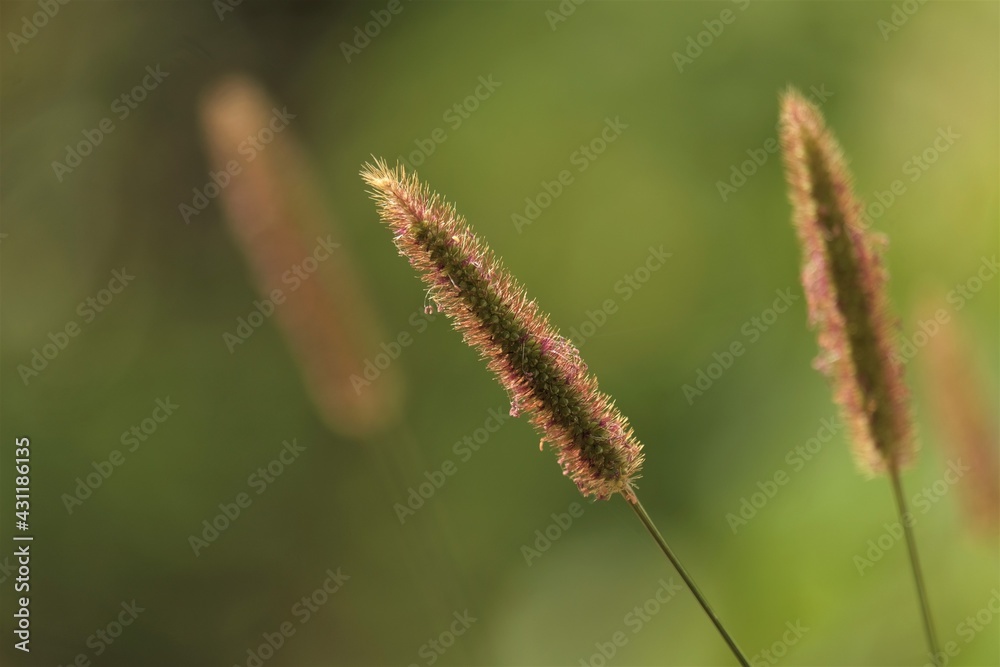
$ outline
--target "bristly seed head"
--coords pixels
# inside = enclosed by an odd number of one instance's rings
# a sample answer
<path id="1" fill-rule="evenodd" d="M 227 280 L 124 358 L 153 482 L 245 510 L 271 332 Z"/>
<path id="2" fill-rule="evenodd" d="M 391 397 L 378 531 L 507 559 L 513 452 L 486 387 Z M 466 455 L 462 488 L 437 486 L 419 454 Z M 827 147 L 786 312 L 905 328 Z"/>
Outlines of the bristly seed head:
<path id="1" fill-rule="evenodd" d="M 468 344 L 477 349 L 510 395 L 512 415 L 527 413 L 545 440 L 553 445 L 565 474 L 570 476 L 584 495 L 605 499 L 618 492 L 630 498 L 642 461 L 641 445 L 635 438 L 627 421 L 601 391 L 572 343 L 561 336 L 483 241 L 476 237 L 465 220 L 452 207 L 401 167 L 390 169 L 382 160 L 363 166 L 362 177 L 371 188 L 383 221 L 391 228 L 397 248 L 407 258 L 429 288 L 430 298 L 447 314 Z"/>
<path id="2" fill-rule="evenodd" d="M 836 396 L 855 445 L 855 457 L 862 470 L 872 474 L 898 468 L 912 459 L 915 447 L 902 366 L 892 349 L 894 319 L 890 316 L 885 289 L 887 275 L 879 255 L 886 242 L 882 236 L 865 230 L 861 217 L 862 207 L 852 193 L 851 180 L 841 149 L 827 128 L 818 109 L 792 88 L 781 99 L 781 140 L 794 221 L 803 253 L 802 280 L 808 304 L 810 324 L 817 329 L 821 351 L 814 365 L 832 379 Z"/>

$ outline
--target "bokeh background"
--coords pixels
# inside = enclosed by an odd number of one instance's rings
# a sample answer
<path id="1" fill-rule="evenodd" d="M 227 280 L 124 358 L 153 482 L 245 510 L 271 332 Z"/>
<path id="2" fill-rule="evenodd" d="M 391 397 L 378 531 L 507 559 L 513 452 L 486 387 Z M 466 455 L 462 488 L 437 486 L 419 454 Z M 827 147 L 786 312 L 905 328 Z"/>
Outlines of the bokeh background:
<path id="1" fill-rule="evenodd" d="M 940 638 L 958 649 L 949 665 L 997 665 L 1000 657 L 997 531 L 989 491 L 998 428 L 998 278 L 990 263 L 998 247 L 998 5 L 994 2 L 425 2 L 377 3 L 70 2 L 34 32 L 24 26 L 42 5 L 5 0 L 1 5 L 0 224 L 3 557 L 12 553 L 14 439 L 31 438 L 31 654 L 13 650 L 14 578 L 8 559 L 1 573 L 4 665 L 64 665 L 603 665 L 600 647 L 621 630 L 627 638 L 607 665 L 726 665 L 733 660 L 688 592 L 646 605 L 674 573 L 622 501 L 584 502 L 523 417 L 484 437 L 491 411 L 507 411 L 506 395 L 443 318 L 424 316 L 425 293 L 378 220 L 357 172 L 370 156 L 404 157 L 467 216 L 565 333 L 582 326 L 610 298 L 618 310 L 582 341 L 582 354 L 646 444 L 642 500 L 756 665 L 913 665 L 927 662 L 904 545 L 887 532 L 896 515 L 887 482 L 858 474 L 842 428 L 801 465 L 788 458 L 836 414 L 825 380 L 809 366 L 817 350 L 801 298 L 763 329 L 756 325 L 782 289 L 799 296 L 799 262 L 779 156 L 762 150 L 775 136 L 778 94 L 790 84 L 816 95 L 851 159 L 860 195 L 871 203 L 898 178 L 904 191 L 871 219 L 890 239 L 886 257 L 901 335 L 914 347 L 907 364 L 922 452 L 905 479 L 908 496 L 922 495 L 916 529 Z M 272 163 L 263 183 L 295 203 L 301 179 L 325 212 L 312 220 L 340 246 L 328 261 L 364 308 L 333 310 L 333 327 L 370 332 L 343 354 L 364 365 L 405 332 L 411 341 L 363 391 L 379 409 L 356 429 L 338 428 L 304 380 L 321 360 L 291 346 L 278 312 L 231 352 L 224 339 L 260 298 L 259 273 L 231 229 L 221 195 L 187 221 L 181 211 L 213 171 L 199 111 L 208 90 L 234 72 L 248 77 L 295 117 L 280 134 L 307 177 Z M 977 424 L 975 474 L 944 482 L 961 427 Z M 107 116 L 115 127 L 70 173 L 57 176 L 52 165 Z M 253 501 L 212 542 L 197 550 L 190 541 L 242 492 Z M 111 105 L 158 65 L 170 74 L 123 119 Z M 178 406 L 133 452 L 120 439 L 167 398 Z M 683 391 L 737 340 L 746 350 L 698 397 Z M 77 305 L 100 292 L 123 266 L 135 279 L 88 321 Z M 513 220 L 565 169 L 574 180 L 527 226 Z M 81 329 L 37 375 L 24 374 L 34 354 L 73 321 Z M 402 523 L 398 508 L 448 461 L 454 474 Z M 79 504 L 65 499 L 117 449 L 124 462 Z M 305 449 L 262 489 L 250 479 L 293 439 Z M 672 256 L 627 298 L 621 284 L 660 246 Z M 576 152 L 600 136 L 607 118 L 628 125 L 592 162 Z M 338 569 L 349 578 L 303 621 L 302 605 Z M 144 610 L 109 643 L 99 637 L 132 601 Z M 273 652 L 265 644 L 284 623 L 295 631 Z M 921 338 L 921 324 L 941 309 L 948 321 Z M 744 499 L 762 505 L 745 524 L 734 524 Z M 471 103 L 482 77 L 500 85 Z M 549 527 L 571 508 L 576 516 L 567 529 Z M 933 142 L 950 128 L 957 137 L 939 152 Z M 976 516 L 966 510 L 976 497 L 988 500 Z"/>

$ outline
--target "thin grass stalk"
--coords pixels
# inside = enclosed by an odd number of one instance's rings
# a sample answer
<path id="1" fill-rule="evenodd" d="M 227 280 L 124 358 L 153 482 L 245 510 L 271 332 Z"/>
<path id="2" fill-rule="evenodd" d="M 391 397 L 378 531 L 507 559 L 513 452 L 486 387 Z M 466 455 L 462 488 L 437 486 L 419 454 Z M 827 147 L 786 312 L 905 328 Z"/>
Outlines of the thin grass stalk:
<path id="1" fill-rule="evenodd" d="M 534 301 L 528 299 L 524 291 L 490 249 L 452 207 L 402 167 L 390 169 L 383 160 L 364 166 L 362 175 L 378 205 L 381 218 L 392 231 L 399 253 L 408 259 L 428 288 L 428 297 L 446 314 L 469 346 L 476 348 L 510 396 L 512 417 L 525 413 L 556 454 L 564 472 L 585 496 L 606 499 L 621 493 L 686 583 L 742 665 L 750 665 L 693 580 L 680 563 L 635 496 L 635 484 L 643 460 L 641 444 L 634 435 L 627 419 L 618 411 L 610 397 L 600 391 L 576 347 L 558 332 Z"/>
<path id="2" fill-rule="evenodd" d="M 885 284 L 888 278 L 881 256 L 886 238 L 867 229 L 861 218 L 862 208 L 853 191 L 852 179 L 841 147 L 827 127 L 819 109 L 792 88 L 781 99 L 781 141 L 794 223 L 803 253 L 802 281 L 808 304 L 810 325 L 816 329 L 820 351 L 814 365 L 831 379 L 836 402 L 851 433 L 857 465 L 868 477 L 887 472 L 891 479 L 900 520 L 903 525 L 927 643 L 935 666 L 940 658 L 929 603 L 901 483 L 901 470 L 914 459 L 916 444 L 909 406 L 909 392 L 903 380 L 903 366 L 892 341 L 896 319 L 890 313 Z"/>

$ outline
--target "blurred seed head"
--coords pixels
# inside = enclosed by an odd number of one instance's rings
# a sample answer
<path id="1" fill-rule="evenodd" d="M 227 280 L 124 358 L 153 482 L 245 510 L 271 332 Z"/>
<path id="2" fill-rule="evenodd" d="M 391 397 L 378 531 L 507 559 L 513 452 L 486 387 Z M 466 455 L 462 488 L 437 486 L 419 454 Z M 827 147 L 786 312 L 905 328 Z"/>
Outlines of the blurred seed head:
<path id="1" fill-rule="evenodd" d="M 200 120 L 212 172 L 224 171 L 234 161 L 241 169 L 221 191 L 220 197 L 231 232 L 245 256 L 260 295 L 268 299 L 274 290 L 281 290 L 287 300 L 276 307 L 274 316 L 291 348 L 314 404 L 332 431 L 352 437 L 366 437 L 392 424 L 398 415 L 401 382 L 395 367 L 387 367 L 370 386 L 354 387 L 350 378 L 364 376 L 366 360 L 378 355 L 377 341 L 385 340 L 352 264 L 347 241 L 336 227 L 314 185 L 311 171 L 288 126 L 276 131 L 270 125 L 277 109 L 258 84 L 248 77 L 236 75 L 219 82 L 206 92 L 200 104 Z M 282 277 L 312 254 L 320 239 L 329 238 L 338 245 L 307 279 L 287 282 Z M 274 135 L 271 143 L 249 142 L 265 128 Z"/>
<path id="2" fill-rule="evenodd" d="M 397 248 L 421 276 L 439 310 L 445 312 L 468 344 L 479 351 L 510 396 L 512 416 L 527 412 L 533 424 L 556 451 L 565 474 L 572 479 L 584 495 L 605 499 L 618 492 L 630 497 L 642 462 L 641 444 L 636 440 L 626 419 L 619 413 L 608 396 L 600 392 L 595 377 L 589 375 L 577 349 L 557 331 L 483 241 L 474 235 L 467 222 L 446 202 L 402 168 L 390 169 L 380 160 L 363 168 L 363 178 L 371 188 L 383 222 L 391 228 Z"/>
<path id="3" fill-rule="evenodd" d="M 863 471 L 874 474 L 901 467 L 912 459 L 916 448 L 902 366 L 892 353 L 894 319 L 890 316 L 885 287 L 887 276 L 880 257 L 885 238 L 863 229 L 860 204 L 852 193 L 852 180 L 841 150 L 818 109 L 792 88 L 781 99 L 781 140 L 794 222 L 802 250 L 803 264 L 801 276 L 808 304 L 810 325 L 817 330 L 820 352 L 814 365 L 832 380 L 836 399 L 852 436 L 856 461 Z"/>
<path id="4" fill-rule="evenodd" d="M 970 467 L 958 488 L 966 515 L 973 529 L 987 538 L 996 539 L 1000 525 L 1000 419 L 997 411 L 998 399 L 986 400 L 990 392 L 979 370 L 983 365 L 967 335 L 962 335 L 961 322 L 956 313 L 952 313 L 950 323 L 940 325 L 938 332 L 930 337 L 927 346 L 927 363 L 923 365 L 928 400 L 940 431 L 939 439 L 946 457 L 952 460 L 960 460 Z"/>

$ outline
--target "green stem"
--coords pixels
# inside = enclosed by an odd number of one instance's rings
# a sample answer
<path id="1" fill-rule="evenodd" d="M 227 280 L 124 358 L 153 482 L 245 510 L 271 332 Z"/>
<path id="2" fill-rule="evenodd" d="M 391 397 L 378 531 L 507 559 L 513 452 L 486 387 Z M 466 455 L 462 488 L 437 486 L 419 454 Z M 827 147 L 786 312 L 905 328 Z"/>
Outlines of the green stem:
<path id="1" fill-rule="evenodd" d="M 934 628 L 924 580 L 919 560 L 915 537 L 912 529 L 913 519 L 908 509 L 902 485 L 900 472 L 897 465 L 890 465 L 890 476 L 900 521 L 902 525 L 908 550 L 914 581 L 920 605 L 926 639 L 931 652 L 931 660 L 934 665 L 940 667 L 940 653 Z"/>
<path id="2" fill-rule="evenodd" d="M 749 661 L 741 651 L 691 577 L 670 548 L 660 533 L 637 497 L 624 496 L 626 500 L 676 570 L 708 616 L 739 662 L 744 667 L 750 667 Z"/>

